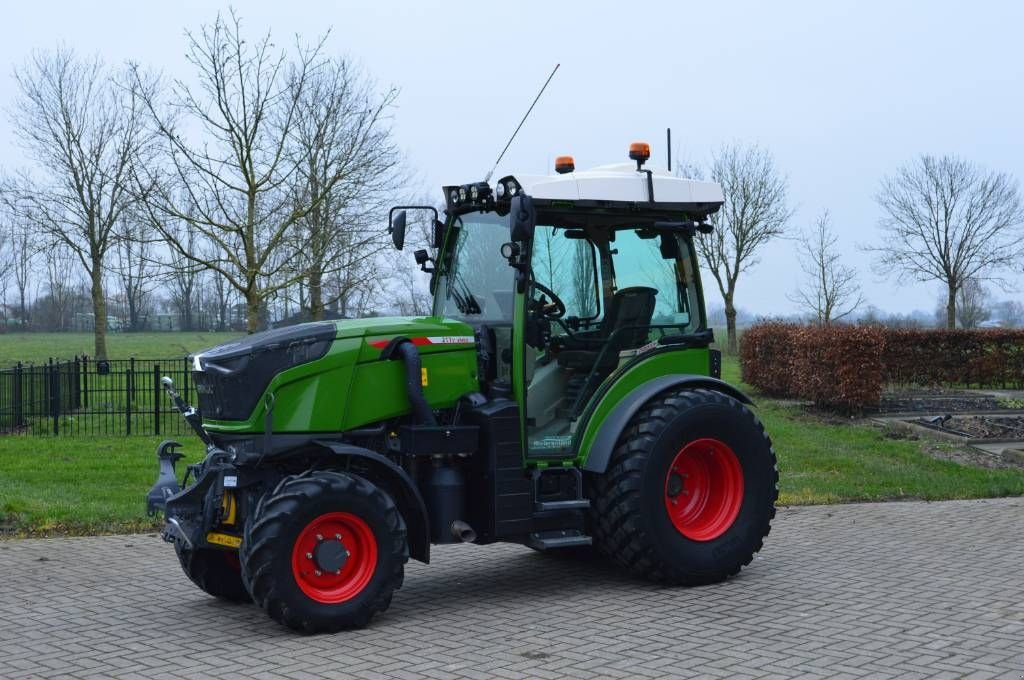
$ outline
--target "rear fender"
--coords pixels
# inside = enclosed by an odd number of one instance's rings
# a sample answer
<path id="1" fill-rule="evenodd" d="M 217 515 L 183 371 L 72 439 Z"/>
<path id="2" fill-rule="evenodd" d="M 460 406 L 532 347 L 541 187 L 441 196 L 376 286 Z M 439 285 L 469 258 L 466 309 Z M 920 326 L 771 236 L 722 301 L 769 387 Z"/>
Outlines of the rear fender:
<path id="1" fill-rule="evenodd" d="M 354 464 L 361 469 L 354 472 L 363 476 L 387 491 L 391 495 L 403 517 L 407 526 L 410 557 L 429 564 L 430 535 L 427 509 L 421 494 L 408 473 L 385 456 L 375 451 L 335 441 L 316 440 L 312 443 L 330 455 L 330 460 L 335 463 L 342 459 L 347 469 Z"/>
<path id="2" fill-rule="evenodd" d="M 588 472 L 603 473 L 606 469 L 616 443 L 622 431 L 643 405 L 658 394 L 675 387 L 684 387 L 690 389 L 707 389 L 723 393 L 747 405 L 752 405 L 752 401 L 738 389 L 727 383 L 718 379 L 699 375 L 677 374 L 662 376 L 639 385 L 619 401 L 600 426 L 587 454 L 583 469 Z"/>

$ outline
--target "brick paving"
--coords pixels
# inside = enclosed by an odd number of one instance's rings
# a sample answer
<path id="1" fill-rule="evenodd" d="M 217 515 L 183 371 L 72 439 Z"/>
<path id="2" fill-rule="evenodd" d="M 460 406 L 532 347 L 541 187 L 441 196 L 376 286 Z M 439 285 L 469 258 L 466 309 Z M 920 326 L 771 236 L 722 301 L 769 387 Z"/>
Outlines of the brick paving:
<path id="1" fill-rule="evenodd" d="M 519 546 L 454 546 L 437 548 L 432 566 L 409 563 L 405 584 L 388 611 L 365 630 L 304 638 L 278 626 L 253 606 L 225 604 L 203 595 L 181 575 L 171 547 L 152 535 L 5 541 L 0 547 L 0 677 L 145 678 L 502 678 L 959 678 L 1024 678 L 1024 498 L 961 502 L 872 504 L 782 509 L 763 553 L 738 577 L 718 586 L 671 590 L 625 578 L 610 568 L 539 555 Z"/>

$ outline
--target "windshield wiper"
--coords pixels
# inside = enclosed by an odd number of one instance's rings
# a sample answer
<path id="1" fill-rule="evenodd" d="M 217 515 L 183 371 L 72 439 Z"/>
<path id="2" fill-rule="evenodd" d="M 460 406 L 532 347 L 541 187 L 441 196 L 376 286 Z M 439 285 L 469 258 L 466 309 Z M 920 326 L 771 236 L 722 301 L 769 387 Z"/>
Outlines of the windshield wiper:
<path id="1" fill-rule="evenodd" d="M 451 278 L 452 284 L 449 288 L 449 294 L 454 300 L 457 308 L 460 313 L 468 315 L 475 314 L 481 314 L 482 310 L 474 295 L 469 291 L 468 287 L 462 279 L 457 274 Z"/>

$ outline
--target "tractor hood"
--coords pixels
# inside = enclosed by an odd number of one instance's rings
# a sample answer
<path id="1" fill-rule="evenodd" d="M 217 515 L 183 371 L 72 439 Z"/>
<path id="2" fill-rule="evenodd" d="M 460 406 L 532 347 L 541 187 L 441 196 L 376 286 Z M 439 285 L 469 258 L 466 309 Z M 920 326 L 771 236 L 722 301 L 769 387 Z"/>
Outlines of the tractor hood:
<path id="1" fill-rule="evenodd" d="M 435 317 L 392 317 L 314 322 L 260 332 L 196 353 L 190 358 L 200 409 L 205 419 L 237 421 L 250 419 L 271 383 L 287 383 L 294 370 L 324 359 L 323 371 L 379 360 L 382 351 L 395 337 L 405 337 L 418 346 L 423 355 L 455 349 L 469 349 L 474 343 L 473 328 L 461 322 Z"/>
<path id="2" fill-rule="evenodd" d="M 406 337 L 419 346 L 474 344 L 473 329 L 465 323 L 437 317 L 381 317 L 374 318 L 313 322 L 259 332 L 198 352 L 191 357 L 192 369 L 196 371 L 209 371 L 223 374 L 240 368 L 257 359 L 265 361 L 276 355 L 287 356 L 286 365 L 293 366 L 322 357 L 336 339 L 364 338 L 367 348 L 381 350 L 395 337 Z M 365 358 L 376 358 L 379 352 L 367 351 Z"/>

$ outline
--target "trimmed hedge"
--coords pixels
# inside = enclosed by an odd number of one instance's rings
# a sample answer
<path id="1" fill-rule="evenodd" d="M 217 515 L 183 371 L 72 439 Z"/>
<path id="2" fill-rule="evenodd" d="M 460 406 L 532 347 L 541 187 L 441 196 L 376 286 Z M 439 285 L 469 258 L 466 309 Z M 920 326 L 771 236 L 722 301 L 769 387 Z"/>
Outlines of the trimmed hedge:
<path id="1" fill-rule="evenodd" d="M 932 330 L 892 329 L 875 326 L 807 326 L 765 321 L 749 328 L 743 336 L 740 354 L 743 380 L 767 395 L 809 400 L 822 407 L 851 412 L 877 408 L 884 384 L 937 386 L 1024 387 L 1024 330 Z"/>

